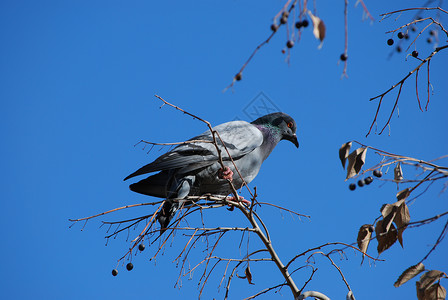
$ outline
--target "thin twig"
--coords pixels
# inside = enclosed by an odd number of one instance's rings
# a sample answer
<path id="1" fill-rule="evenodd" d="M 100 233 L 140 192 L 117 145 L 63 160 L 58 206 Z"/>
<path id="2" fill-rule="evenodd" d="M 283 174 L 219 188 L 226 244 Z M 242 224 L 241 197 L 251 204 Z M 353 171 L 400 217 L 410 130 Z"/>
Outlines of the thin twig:
<path id="1" fill-rule="evenodd" d="M 370 133 L 373 126 L 377 120 L 378 114 L 379 111 L 381 106 L 383 97 L 398 86 L 400 85 L 400 91 L 403 84 L 412 74 L 418 70 L 425 64 L 431 60 L 435 54 L 444 49 L 448 48 L 448 44 L 444 46 L 438 47 L 425 59 L 415 68 L 399 81 L 390 88 L 381 94 L 372 98 L 370 98 L 370 101 L 380 98 L 380 100 L 377 107 L 377 111 L 374 118 L 372 122 L 369 130 L 365 137 L 367 137 Z M 388 121 L 385 125 L 380 133 L 381 134 L 386 126 L 390 123 L 390 117 Z M 394 107 L 395 108 L 400 94 L 398 94 Z M 428 63 L 428 68 L 429 68 L 429 64 Z M 428 84 L 430 84 L 429 81 Z M 428 70 L 429 73 L 429 69 Z"/>
<path id="2" fill-rule="evenodd" d="M 246 300 L 253 299 L 272 290 L 287 285 L 286 283 L 281 283 L 283 284 L 279 284 L 269 288 L 267 288 L 259 292 L 258 293 L 246 298 L 243 299 Z"/>
<path id="3" fill-rule="evenodd" d="M 388 119 L 385 125 L 381 131 L 380 131 L 379 135 L 381 135 L 384 130 L 390 122 L 391 119 L 396 108 L 398 104 L 399 99 L 401 92 L 404 81 L 400 84 L 400 86 L 397 97 L 392 110 Z"/>
<path id="4" fill-rule="evenodd" d="M 347 72 L 347 68 L 348 62 L 347 63 L 348 51 L 348 0 L 344 0 L 344 33 L 345 37 L 344 42 L 344 52 L 345 58 L 344 63 L 343 76 L 347 78 L 348 78 Z M 364 3 L 362 3 L 363 5 L 364 7 Z"/>
<path id="5" fill-rule="evenodd" d="M 159 204 L 163 202 L 163 200 L 161 201 L 154 202 L 148 203 L 144 203 L 129 205 L 124 206 L 117 208 L 104 212 L 94 215 L 87 217 L 76 219 L 69 219 L 69 221 L 74 222 L 76 222 L 75 223 L 80 221 L 87 220 L 101 216 L 117 211 L 128 208 L 135 207 L 151 205 L 155 205 Z"/>
<path id="6" fill-rule="evenodd" d="M 212 141 L 208 140 L 190 140 L 182 142 L 163 143 L 161 143 L 149 142 L 144 140 L 140 140 L 137 144 L 133 145 L 135 146 L 139 145 L 141 143 L 150 144 L 148 145 L 165 146 L 182 145 L 186 144 L 197 143 L 213 143 Z"/>
<path id="7" fill-rule="evenodd" d="M 324 256 L 329 260 L 330 260 L 331 264 L 337 269 L 342 279 L 346 285 L 349 291 L 349 292 L 353 292 L 352 291 L 349 284 L 348 283 L 343 273 L 338 265 L 336 265 L 329 255 L 324 253 L 320 251 L 316 252 L 311 255 L 317 254 L 320 254 Z"/>
<path id="8" fill-rule="evenodd" d="M 265 202 L 258 202 L 258 204 L 262 205 L 266 205 L 271 206 L 277 208 L 281 210 L 283 210 L 296 215 L 300 217 L 304 217 L 310 219 L 311 217 L 311 216 L 298 213 L 294 211 L 288 209 L 271 203 Z"/>
<path id="9" fill-rule="evenodd" d="M 367 147 L 378 152 L 382 155 L 386 157 L 390 157 L 417 162 L 418 164 L 422 164 L 427 165 L 437 170 L 448 170 L 448 167 L 441 166 L 431 163 L 431 162 L 406 156 L 391 153 L 371 146 L 368 146 L 355 140 L 352 141 L 363 147 Z"/>
<path id="10" fill-rule="evenodd" d="M 335 245 L 341 245 L 347 247 L 345 248 L 350 248 L 363 254 L 374 261 L 383 261 L 383 260 L 376 258 L 373 257 L 363 252 L 359 249 L 355 247 L 352 245 L 340 242 L 329 242 L 309 249 L 303 252 L 298 254 L 291 259 L 287 264 L 285 267 L 287 268 L 298 258 L 312 251 L 319 250 L 325 247 Z"/>
<path id="11" fill-rule="evenodd" d="M 421 103 L 419 98 L 418 89 L 418 74 L 419 70 L 417 70 L 416 73 L 416 96 L 418 101 L 418 105 L 421 112 L 422 111 L 423 113 L 423 108 L 422 110 Z"/>
<path id="12" fill-rule="evenodd" d="M 431 249 L 420 262 L 421 263 L 428 258 L 431 253 L 433 252 L 443 239 L 445 237 L 448 227 L 448 219 L 443 229 L 436 242 Z"/>
<path id="13" fill-rule="evenodd" d="M 370 13 L 366 6 L 367 5 L 365 5 L 363 0 L 358 0 L 361 4 L 362 5 L 364 10 L 367 15 L 371 20 L 372 22 L 375 21 L 373 17 Z"/>
<path id="14" fill-rule="evenodd" d="M 315 273 L 316 271 L 317 273 L 318 268 L 314 268 L 314 266 L 310 265 L 309 265 L 312 269 L 312 273 L 310 275 L 308 279 L 304 284 L 300 290 L 299 293 L 301 294 L 304 289 L 307 285 L 312 279 Z"/>
<path id="15" fill-rule="evenodd" d="M 413 8 L 410 8 L 402 9 L 386 13 L 380 14 L 381 17 L 401 12 L 413 10 L 439 10 L 447 14 L 448 14 L 448 11 L 445 10 L 439 7 L 417 7 Z"/>

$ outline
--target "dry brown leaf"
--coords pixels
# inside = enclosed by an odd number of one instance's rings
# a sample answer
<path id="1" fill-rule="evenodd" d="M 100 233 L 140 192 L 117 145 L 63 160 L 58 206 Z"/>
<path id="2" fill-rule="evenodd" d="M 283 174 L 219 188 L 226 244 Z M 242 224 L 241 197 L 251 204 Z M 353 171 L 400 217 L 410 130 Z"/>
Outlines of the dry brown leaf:
<path id="1" fill-rule="evenodd" d="M 396 196 L 398 200 L 402 200 L 407 198 L 410 194 L 410 189 L 408 188 L 405 189 L 397 193 Z"/>
<path id="2" fill-rule="evenodd" d="M 394 180 L 395 182 L 399 182 L 403 180 L 404 179 L 402 170 L 401 165 L 401 164 L 399 161 L 394 169 Z"/>
<path id="3" fill-rule="evenodd" d="M 396 214 L 396 212 L 397 208 L 392 204 L 384 204 L 381 209 L 381 213 L 383 217 L 382 225 L 383 229 L 385 232 L 389 231 L 389 229 L 391 225 Z"/>
<path id="4" fill-rule="evenodd" d="M 253 284 L 252 281 L 252 276 L 249 266 L 247 266 L 245 270 L 245 276 L 248 281 L 249 284 Z"/>
<path id="5" fill-rule="evenodd" d="M 325 37 L 326 32 L 326 28 L 324 23 L 319 17 L 315 16 L 309 11 L 308 12 L 309 16 L 310 15 L 313 25 L 313 33 L 316 39 L 318 39 L 322 42 L 321 43 L 319 47 L 320 48 L 322 47 L 322 43 Z"/>
<path id="6" fill-rule="evenodd" d="M 358 247 L 361 251 L 365 253 L 368 247 L 368 245 L 370 241 L 371 234 L 370 227 L 373 225 L 369 224 L 366 224 L 361 226 L 358 232 L 357 243 L 358 243 Z"/>
<path id="7" fill-rule="evenodd" d="M 383 229 L 384 232 L 388 232 L 397 213 L 397 207 L 393 204 L 385 204 L 381 209 L 381 214 L 383 215 L 383 219 L 382 223 Z"/>
<path id="8" fill-rule="evenodd" d="M 420 284 L 417 280 L 416 285 L 417 299 L 420 300 L 424 300 L 424 296 L 425 290 L 419 288 Z"/>
<path id="9" fill-rule="evenodd" d="M 368 246 L 369 245 L 372 232 L 371 229 L 372 225 L 370 224 L 366 224 L 361 226 L 358 232 L 358 236 L 357 239 L 358 247 L 363 253 L 362 262 L 364 259 L 364 257 L 367 250 Z"/>
<path id="10" fill-rule="evenodd" d="M 438 283 L 434 284 L 424 291 L 424 300 L 445 300 L 446 298 L 446 289 Z"/>
<path id="11" fill-rule="evenodd" d="M 403 247 L 403 242 L 402 235 L 410 221 L 410 217 L 409 210 L 405 202 L 405 198 L 398 201 L 393 204 L 386 204 L 382 206 L 381 211 L 383 218 L 382 224 L 383 228 L 381 229 L 385 232 L 388 232 L 391 226 L 392 222 L 394 222 L 398 229 L 398 233 L 397 237 L 399 241 L 401 246 Z"/>
<path id="12" fill-rule="evenodd" d="M 392 204 L 398 208 L 399 207 L 404 203 L 405 203 L 405 199 L 400 199 L 402 200 L 399 200 L 396 202 Z"/>
<path id="13" fill-rule="evenodd" d="M 356 172 L 359 173 L 362 167 L 365 163 L 366 154 L 367 152 L 367 148 L 362 148 L 362 150 L 361 152 L 356 158 L 355 166 L 354 167 Z"/>
<path id="14" fill-rule="evenodd" d="M 346 180 L 356 175 L 357 173 L 354 168 L 356 160 L 356 157 L 362 152 L 362 148 L 359 148 L 355 150 L 347 157 L 348 161 L 347 172 Z"/>
<path id="15" fill-rule="evenodd" d="M 360 171 L 365 162 L 367 148 L 358 148 L 350 154 L 347 158 L 348 159 L 347 174 L 346 180 L 358 174 Z"/>
<path id="16" fill-rule="evenodd" d="M 402 235 L 407 226 L 410 222 L 410 215 L 408 207 L 403 199 L 397 202 L 402 202 L 400 206 L 399 206 L 395 217 L 394 218 L 394 222 L 396 225 L 398 229 L 398 239 L 401 246 L 403 247 L 403 242 Z"/>
<path id="17" fill-rule="evenodd" d="M 419 281 L 417 283 L 418 288 L 424 290 L 428 289 L 431 284 L 433 284 L 433 283 L 444 275 L 444 272 L 443 272 L 436 270 L 431 270 L 429 271 L 428 271 L 421 276 Z"/>
<path id="18" fill-rule="evenodd" d="M 341 161 L 343 168 L 345 169 L 346 160 L 349 154 L 350 149 L 352 145 L 352 142 L 346 142 L 348 143 L 344 143 L 339 150 L 339 157 Z"/>
<path id="19" fill-rule="evenodd" d="M 398 287 L 405 283 L 419 274 L 425 270 L 425 267 L 421 262 L 416 265 L 411 266 L 402 273 L 394 284 L 394 287 Z"/>
<path id="20" fill-rule="evenodd" d="M 383 220 L 379 220 L 375 228 L 375 232 L 377 237 L 378 244 L 377 248 L 378 254 L 380 254 L 384 251 L 390 248 L 397 240 L 397 232 L 394 225 L 393 224 L 389 225 L 391 226 L 391 230 L 387 231 L 383 230 L 383 224 L 382 226 Z"/>
<path id="21" fill-rule="evenodd" d="M 382 213 L 383 218 L 388 215 L 392 211 L 393 205 L 394 204 L 383 204 L 381 208 L 380 209 L 381 215 Z"/>

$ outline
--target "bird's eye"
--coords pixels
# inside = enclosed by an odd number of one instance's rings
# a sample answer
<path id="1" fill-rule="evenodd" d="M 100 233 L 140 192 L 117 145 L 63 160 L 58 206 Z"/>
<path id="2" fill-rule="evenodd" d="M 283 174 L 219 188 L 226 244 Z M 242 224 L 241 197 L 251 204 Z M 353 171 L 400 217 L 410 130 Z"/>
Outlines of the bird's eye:
<path id="1" fill-rule="evenodd" d="M 290 123 L 287 123 L 288 128 L 293 128 L 293 122 L 288 122 Z"/>

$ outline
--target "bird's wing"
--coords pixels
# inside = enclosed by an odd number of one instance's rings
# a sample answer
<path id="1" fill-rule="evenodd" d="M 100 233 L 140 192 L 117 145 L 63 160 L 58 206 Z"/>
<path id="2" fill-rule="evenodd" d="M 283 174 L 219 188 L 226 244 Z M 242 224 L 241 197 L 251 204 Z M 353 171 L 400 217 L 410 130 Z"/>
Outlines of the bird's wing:
<path id="1" fill-rule="evenodd" d="M 218 161 L 218 155 L 215 147 L 213 143 L 203 142 L 194 142 L 185 144 L 178 146 L 171 151 L 161 156 L 151 163 L 143 167 L 126 177 L 124 180 L 140 175 L 162 170 L 166 170 L 179 169 L 178 173 L 185 173 L 206 167 Z M 221 138 L 233 159 L 238 159 L 261 145 L 263 141 L 263 136 L 259 129 L 251 124 L 244 121 L 233 121 L 213 127 L 218 132 Z M 210 131 L 207 131 L 202 134 L 189 140 L 193 140 L 214 141 Z M 222 157 L 225 161 L 230 159 L 220 140 L 217 138 L 218 149 L 220 148 Z"/>

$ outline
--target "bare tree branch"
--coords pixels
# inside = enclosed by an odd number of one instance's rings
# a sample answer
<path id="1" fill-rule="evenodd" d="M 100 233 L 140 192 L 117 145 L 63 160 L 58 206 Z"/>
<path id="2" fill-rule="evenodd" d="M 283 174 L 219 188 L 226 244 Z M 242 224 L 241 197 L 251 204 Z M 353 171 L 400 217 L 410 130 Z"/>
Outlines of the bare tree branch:
<path id="1" fill-rule="evenodd" d="M 372 122 L 366 137 L 369 135 L 374 125 L 377 121 L 378 113 L 380 109 L 384 96 L 386 95 L 398 86 L 400 86 L 399 92 L 395 101 L 394 108 L 392 111 L 388 120 L 379 134 L 381 134 L 383 131 L 389 124 L 394 111 L 398 103 L 402 86 L 405 81 L 414 73 L 421 68 L 424 64 L 428 63 L 428 69 L 429 67 L 429 63 L 435 54 L 444 49 L 448 48 L 448 44 L 444 46 L 438 47 L 425 59 L 421 63 L 398 82 L 390 88 L 381 94 L 370 99 L 370 101 L 380 98 L 375 116 Z M 428 78 L 428 87 L 430 84 Z"/>

